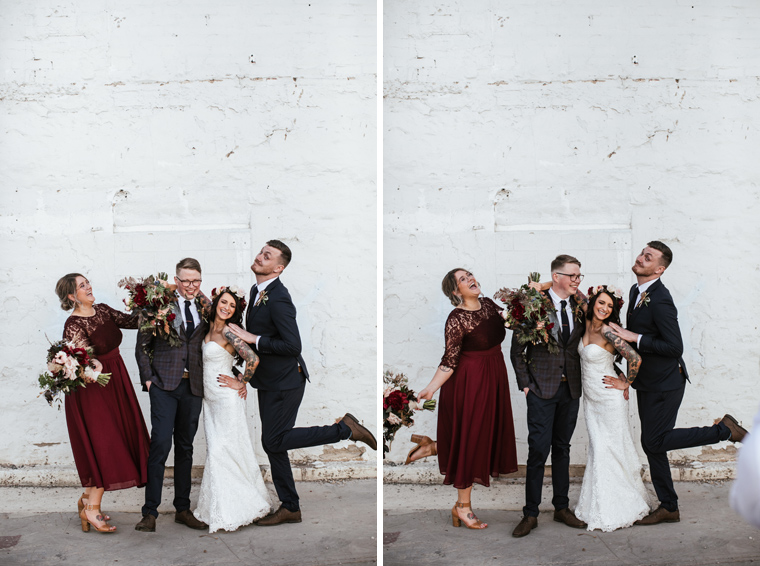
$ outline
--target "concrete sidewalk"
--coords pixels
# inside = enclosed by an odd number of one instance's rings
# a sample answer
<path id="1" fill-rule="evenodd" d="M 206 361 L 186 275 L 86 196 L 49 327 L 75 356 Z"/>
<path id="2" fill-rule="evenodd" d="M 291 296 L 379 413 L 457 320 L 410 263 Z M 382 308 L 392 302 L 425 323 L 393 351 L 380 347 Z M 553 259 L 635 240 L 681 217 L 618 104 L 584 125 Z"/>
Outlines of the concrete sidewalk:
<path id="1" fill-rule="evenodd" d="M 448 486 L 390 484 L 384 486 L 383 565 L 388 566 L 436 564 L 441 565 L 573 565 L 702 566 L 723 564 L 737 566 L 760 565 L 760 531 L 748 525 L 729 508 L 728 501 L 730 482 L 703 483 L 678 481 L 677 488 L 682 522 L 645 527 L 636 526 L 609 533 L 573 529 L 552 520 L 551 484 L 545 483 L 538 527 L 525 537 L 517 539 L 510 535 L 522 516 L 520 507 L 524 498 L 524 480 L 500 480 L 488 488 L 477 486 L 473 489 L 473 504 L 478 517 L 490 525 L 486 530 L 480 531 L 452 527 L 450 510 L 456 500 L 456 490 Z M 573 508 L 580 492 L 580 483 L 574 481 L 571 485 L 570 500 Z M 646 486 L 653 493 L 651 483 Z"/>
<path id="2" fill-rule="evenodd" d="M 115 534 L 83 533 L 76 512 L 76 501 L 82 488 L 2 488 L 0 494 L 0 562 L 3 566 L 72 564 L 84 566 L 106 564 L 167 566 L 204 565 L 246 565 L 251 564 L 316 566 L 346 564 L 361 565 L 377 563 L 377 484 L 375 480 L 353 480 L 334 482 L 299 482 L 298 486 L 304 522 L 270 527 L 245 526 L 233 533 L 197 531 L 175 523 L 173 513 L 159 515 L 156 533 L 143 533 L 133 530 L 140 517 L 140 513 L 120 511 L 124 504 L 107 493 L 105 500 L 115 504 L 103 507 L 119 530 Z M 143 489 L 123 490 L 123 497 L 140 502 Z M 47 503 L 51 513 L 33 512 Z M 174 511 L 165 498 L 161 511 Z M 197 496 L 197 485 L 193 485 L 193 495 Z M 163 492 L 173 492 L 167 484 Z M 71 510 L 62 511 L 63 505 Z"/>

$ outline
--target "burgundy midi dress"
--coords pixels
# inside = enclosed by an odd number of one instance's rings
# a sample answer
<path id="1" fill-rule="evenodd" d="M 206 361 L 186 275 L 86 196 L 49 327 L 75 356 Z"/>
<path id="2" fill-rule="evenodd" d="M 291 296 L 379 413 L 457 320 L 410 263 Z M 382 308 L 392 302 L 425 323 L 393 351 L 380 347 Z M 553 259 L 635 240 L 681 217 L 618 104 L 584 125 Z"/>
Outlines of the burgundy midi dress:
<path id="1" fill-rule="evenodd" d="M 443 483 L 462 490 L 476 483 L 489 487 L 489 478 L 518 471 L 514 430 L 507 372 L 501 344 L 507 334 L 499 307 L 489 298 L 482 297 L 480 310 L 470 311 L 457 308 L 450 313 L 445 326 L 446 348 L 440 365 L 455 370 L 441 388 L 438 412 L 437 447 L 440 472 L 445 476 Z"/>
<path id="2" fill-rule="evenodd" d="M 65 410 L 70 442 L 82 486 L 103 488 L 107 491 L 144 486 L 147 481 L 147 466 L 150 438 L 129 376 L 118 348 L 122 340 L 121 328 L 135 329 L 138 325 L 138 317 L 117 311 L 104 304 L 94 304 L 95 315 L 90 317 L 71 315 L 66 321 L 63 337 L 82 347 L 93 347 L 95 358 L 103 364 L 102 372 L 112 374 L 107 385 L 90 384 L 65 397 Z"/>

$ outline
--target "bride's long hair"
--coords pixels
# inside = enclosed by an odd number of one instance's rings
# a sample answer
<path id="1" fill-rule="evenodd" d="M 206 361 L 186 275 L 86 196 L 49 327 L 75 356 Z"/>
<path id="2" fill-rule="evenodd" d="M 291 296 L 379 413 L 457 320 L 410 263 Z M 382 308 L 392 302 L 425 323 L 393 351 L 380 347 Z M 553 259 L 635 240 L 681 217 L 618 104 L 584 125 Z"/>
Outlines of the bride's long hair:
<path id="1" fill-rule="evenodd" d="M 594 314 L 594 307 L 597 300 L 600 295 L 603 294 L 607 295 L 612 301 L 612 312 L 602 323 L 608 324 L 612 322 L 621 326 L 620 315 L 620 309 L 619 300 L 606 290 L 601 290 L 590 298 L 587 310 L 586 317 L 589 321 L 593 320 Z"/>

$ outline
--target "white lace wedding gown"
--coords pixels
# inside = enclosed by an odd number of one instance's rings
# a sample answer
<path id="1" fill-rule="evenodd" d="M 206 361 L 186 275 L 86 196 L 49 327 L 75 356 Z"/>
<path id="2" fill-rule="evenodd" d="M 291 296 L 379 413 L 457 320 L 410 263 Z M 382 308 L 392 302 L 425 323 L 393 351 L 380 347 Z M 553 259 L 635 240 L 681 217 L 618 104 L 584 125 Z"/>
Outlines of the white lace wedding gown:
<path id="1" fill-rule="evenodd" d="M 578 503 L 575 512 L 576 516 L 588 524 L 588 530 L 600 529 L 606 532 L 629 526 L 649 513 L 649 496 L 641 478 L 641 464 L 631 435 L 627 412 L 627 403 L 621 390 L 607 389 L 602 380 L 605 375 L 614 376 L 614 355 L 599 345 L 593 344 L 584 347 L 582 339 L 578 347 L 581 359 L 584 416 L 589 438 L 587 462 Z"/>
<path id="2" fill-rule="evenodd" d="M 246 403 L 233 388 L 220 387 L 216 377 L 220 374 L 230 375 L 234 357 L 226 349 L 214 341 L 203 344 L 204 418 L 207 452 L 198 505 L 194 512 L 195 517 L 208 524 L 210 534 L 220 529 L 232 531 L 268 514 L 272 509 L 271 500 L 267 491 L 252 445 L 246 417 Z"/>

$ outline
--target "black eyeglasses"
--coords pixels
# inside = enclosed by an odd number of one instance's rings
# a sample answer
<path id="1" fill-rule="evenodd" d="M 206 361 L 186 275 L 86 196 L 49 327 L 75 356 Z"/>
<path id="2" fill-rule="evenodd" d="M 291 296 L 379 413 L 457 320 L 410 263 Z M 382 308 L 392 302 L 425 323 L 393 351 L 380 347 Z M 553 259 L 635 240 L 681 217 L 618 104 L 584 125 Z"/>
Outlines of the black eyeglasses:
<path id="1" fill-rule="evenodd" d="M 559 272 L 555 272 L 559 275 L 563 275 L 568 277 L 574 282 L 580 282 L 583 280 L 584 276 L 583 274 L 577 274 L 579 275 L 573 274 L 568 274 Z"/>
<path id="2" fill-rule="evenodd" d="M 194 286 L 198 286 L 201 284 L 202 280 L 184 280 L 177 278 L 185 287 Z"/>

